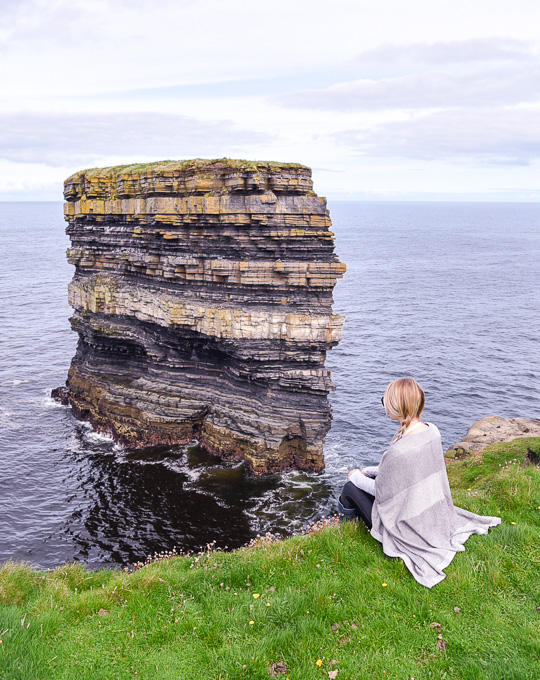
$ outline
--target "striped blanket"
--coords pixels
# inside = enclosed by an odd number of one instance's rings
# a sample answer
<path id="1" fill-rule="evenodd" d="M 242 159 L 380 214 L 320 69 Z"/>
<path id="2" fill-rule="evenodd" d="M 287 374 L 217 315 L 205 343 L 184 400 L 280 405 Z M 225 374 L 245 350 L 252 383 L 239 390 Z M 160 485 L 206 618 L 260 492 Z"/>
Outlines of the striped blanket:
<path id="1" fill-rule="evenodd" d="M 384 553 L 389 556 L 401 558 L 416 580 L 430 589 L 446 577 L 443 570 L 449 565 L 457 552 L 464 551 L 464 544 L 471 534 L 487 534 L 489 527 L 498 525 L 501 521 L 498 517 L 481 516 L 454 506 L 445 465 L 440 434 L 436 426 L 429 423 L 429 429 L 403 437 L 385 452 L 380 463 L 376 484 L 376 495 L 372 513 L 372 536 L 382 543 Z"/>

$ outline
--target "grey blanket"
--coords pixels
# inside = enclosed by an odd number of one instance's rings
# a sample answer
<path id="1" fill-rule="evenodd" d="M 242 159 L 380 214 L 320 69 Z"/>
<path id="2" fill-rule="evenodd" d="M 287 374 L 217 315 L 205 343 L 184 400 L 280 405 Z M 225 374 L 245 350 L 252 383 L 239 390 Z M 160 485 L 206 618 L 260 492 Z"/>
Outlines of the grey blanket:
<path id="1" fill-rule="evenodd" d="M 498 517 L 481 516 L 455 506 L 452 500 L 439 431 L 435 425 L 430 424 L 428 429 L 402 438 L 385 452 L 380 463 L 376 484 L 376 495 L 372 513 L 372 536 L 382 543 L 384 553 L 391 557 L 400 557 L 417 581 L 430 589 L 446 577 L 443 571 L 450 563 L 457 552 L 465 551 L 463 545 L 471 534 L 486 534 L 491 526 L 497 526 L 501 521 Z"/>

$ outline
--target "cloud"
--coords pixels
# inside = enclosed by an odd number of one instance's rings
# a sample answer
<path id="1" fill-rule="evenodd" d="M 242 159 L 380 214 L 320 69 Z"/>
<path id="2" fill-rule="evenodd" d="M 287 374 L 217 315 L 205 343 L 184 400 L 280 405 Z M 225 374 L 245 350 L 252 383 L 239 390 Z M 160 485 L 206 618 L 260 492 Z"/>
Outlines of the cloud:
<path id="1" fill-rule="evenodd" d="M 44 163 L 54 166 L 64 166 L 76 164 L 90 164 L 97 159 L 110 156 L 150 156 L 158 158 L 180 158 L 210 155 L 216 157 L 234 155 L 251 144 L 268 143 L 271 138 L 268 134 L 236 128 L 230 121 L 207 122 L 184 116 L 148 113 L 87 115 L 83 114 L 0 114 L 0 157 L 12 161 L 31 163 Z"/>
<path id="2" fill-rule="evenodd" d="M 89 42 L 92 35 L 95 39 L 100 37 L 100 22 L 103 18 L 104 5 L 100 3 L 88 4 L 63 0 L 24 0 L 18 1 L 8 0 L 2 3 L 0 13 L 0 47 L 4 53 L 11 49 L 42 49 L 51 43 L 71 44 L 78 39 L 81 43 Z M 86 26 L 86 30 L 81 30 L 81 26 Z"/>
<path id="3" fill-rule="evenodd" d="M 354 61 L 356 73 L 362 72 L 369 76 L 337 83 L 323 89 L 304 89 L 280 95 L 273 100 L 285 107 L 332 111 L 369 111 L 399 109 L 418 109 L 509 105 L 540 100 L 540 64 L 534 44 L 528 41 L 508 38 L 488 38 L 402 45 L 385 45 L 363 52 Z"/>
<path id="4" fill-rule="evenodd" d="M 483 107 L 540 101 L 540 64 L 520 66 L 509 66 L 497 69 L 459 73 L 432 71 L 376 80 L 360 80 L 338 84 L 323 90 L 306 90 L 279 96 L 275 100 L 283 106 L 321 110 L 360 111 L 396 109 L 419 109 L 447 107 L 479 106 Z"/>
<path id="5" fill-rule="evenodd" d="M 528 165 L 540 157 L 540 109 L 503 109 L 496 111 L 475 111 L 463 110 L 438 112 L 404 121 L 387 122 L 368 129 L 343 131 L 332 136 L 333 141 L 347 146 L 355 153 L 368 156 L 403 157 L 411 159 L 437 160 L 452 159 L 472 159 L 477 163 L 487 165 Z"/>
<path id="6" fill-rule="evenodd" d="M 472 39 L 431 43 L 419 43 L 404 45 L 382 45 L 360 54 L 355 61 L 362 64 L 373 63 L 379 64 L 384 63 L 399 64 L 405 62 L 413 62 L 427 64 L 444 64 L 481 61 L 530 61 L 536 57 L 532 49 L 533 45 L 528 41 L 509 38 L 492 37 L 490 38 Z"/>
<path id="7" fill-rule="evenodd" d="M 354 54 L 352 39 L 357 32 L 350 21 L 345 27 L 340 16 L 355 9 L 355 0 L 334 0 L 335 11 L 321 21 L 319 11 L 313 11 L 313 0 L 274 0 L 270 13 L 260 4 L 243 0 L 120 0 L 0 0 L 0 66 L 3 88 L 20 97 L 79 93 L 88 94 L 146 87 L 162 87 L 229 80 L 288 76 L 292 71 L 319 70 L 332 61 L 350 59 Z"/>
<path id="8" fill-rule="evenodd" d="M 126 21 L 135 16 L 142 10 L 148 10 L 148 3 L 142 0 L 2 0 L 0 7 L 0 48 L 21 47 L 25 45 L 34 49 L 39 46 L 43 47 L 49 44 L 95 44 L 106 37 L 111 38 L 116 36 L 117 40 L 124 41 L 133 31 L 126 27 Z M 192 6 L 197 0 L 156 0 L 151 7 L 154 13 L 166 12 L 174 3 L 175 9 Z M 141 31 L 140 25 L 135 32 L 140 35 Z"/>

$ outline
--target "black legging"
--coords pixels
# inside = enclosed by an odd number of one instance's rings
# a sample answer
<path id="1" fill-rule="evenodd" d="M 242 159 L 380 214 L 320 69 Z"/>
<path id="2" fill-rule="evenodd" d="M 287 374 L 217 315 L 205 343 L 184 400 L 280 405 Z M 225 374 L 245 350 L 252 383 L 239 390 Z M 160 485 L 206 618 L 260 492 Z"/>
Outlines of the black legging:
<path id="1" fill-rule="evenodd" d="M 351 482 L 347 482 L 344 486 L 340 497 L 340 501 L 344 508 L 349 509 L 355 509 L 358 515 L 366 525 L 368 529 L 372 529 L 372 523 L 371 519 L 372 509 L 375 498 L 374 496 L 358 488 Z"/>

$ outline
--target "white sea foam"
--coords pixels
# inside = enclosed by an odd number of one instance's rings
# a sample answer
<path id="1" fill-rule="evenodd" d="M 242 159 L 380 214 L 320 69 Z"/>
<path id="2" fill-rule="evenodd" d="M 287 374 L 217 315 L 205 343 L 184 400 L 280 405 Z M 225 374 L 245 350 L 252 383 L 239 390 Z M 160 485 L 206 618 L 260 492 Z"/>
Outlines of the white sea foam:
<path id="1" fill-rule="evenodd" d="M 95 429 L 92 424 L 86 421 L 79 421 L 76 423 L 83 438 L 83 439 L 89 442 L 99 443 L 103 442 L 110 443 L 114 442 L 113 434 L 106 432 L 100 432 Z"/>
<path id="2" fill-rule="evenodd" d="M 110 443 L 114 442 L 114 438 L 113 438 L 112 434 L 103 432 L 98 432 L 92 429 L 90 432 L 85 433 L 85 437 L 90 441 L 103 442 L 110 442 Z"/>
<path id="3" fill-rule="evenodd" d="M 40 402 L 43 407 L 47 408 L 51 408 L 70 409 L 72 406 L 62 404 L 51 397 L 47 396 Z"/>
<path id="4" fill-rule="evenodd" d="M 12 419 L 13 415 L 12 411 L 4 407 L 0 407 L 0 423 L 4 424 L 8 424 Z"/>
<path id="5" fill-rule="evenodd" d="M 181 472 L 187 476 L 188 482 L 193 484 L 199 481 L 201 475 L 204 470 L 200 468 L 190 468 L 187 464 L 181 467 Z"/>

